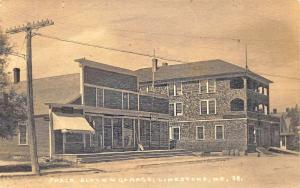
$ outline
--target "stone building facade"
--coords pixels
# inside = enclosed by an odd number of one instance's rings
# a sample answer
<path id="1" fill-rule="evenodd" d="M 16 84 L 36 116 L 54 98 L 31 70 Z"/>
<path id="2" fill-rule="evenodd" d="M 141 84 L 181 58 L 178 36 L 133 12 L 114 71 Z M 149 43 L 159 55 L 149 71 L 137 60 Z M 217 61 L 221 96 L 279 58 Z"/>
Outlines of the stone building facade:
<path id="1" fill-rule="evenodd" d="M 152 93 L 169 94 L 170 130 L 171 147 L 207 152 L 227 150 L 253 151 L 256 147 L 261 146 L 267 147 L 272 146 L 277 146 L 279 143 L 279 120 L 269 115 L 269 85 L 270 81 L 250 71 L 220 60 L 211 60 L 213 61 L 199 62 L 176 65 L 165 65 L 161 67 L 152 68 L 148 68 L 137 70 L 140 80 L 140 90 L 146 92 Z M 153 79 L 152 70 L 156 70 Z"/>

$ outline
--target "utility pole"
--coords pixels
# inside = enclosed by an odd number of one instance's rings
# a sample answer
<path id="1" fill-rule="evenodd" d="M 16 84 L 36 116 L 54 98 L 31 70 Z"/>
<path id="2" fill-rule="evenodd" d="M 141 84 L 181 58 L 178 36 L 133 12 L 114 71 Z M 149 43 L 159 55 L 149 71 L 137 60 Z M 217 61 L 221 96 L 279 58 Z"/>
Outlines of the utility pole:
<path id="1" fill-rule="evenodd" d="M 155 81 L 155 72 L 157 71 L 158 67 L 158 60 L 155 56 L 155 48 L 153 51 L 152 67 L 152 90 L 154 93 Z"/>
<path id="2" fill-rule="evenodd" d="M 247 43 L 245 43 L 245 67 L 247 71 L 248 69 L 248 50 Z"/>
<path id="3" fill-rule="evenodd" d="M 14 34 L 22 32 L 26 32 L 26 54 L 27 76 L 27 110 L 28 124 L 30 139 L 30 148 L 31 162 L 32 172 L 37 175 L 40 175 L 39 162 L 38 164 L 37 148 L 36 135 L 35 126 L 34 115 L 33 96 L 32 75 L 32 30 L 37 29 L 44 27 L 49 26 L 54 24 L 54 22 L 50 20 L 44 20 L 40 21 L 31 23 L 27 23 L 26 25 L 16 27 L 6 30 L 6 33 L 10 34 Z"/>

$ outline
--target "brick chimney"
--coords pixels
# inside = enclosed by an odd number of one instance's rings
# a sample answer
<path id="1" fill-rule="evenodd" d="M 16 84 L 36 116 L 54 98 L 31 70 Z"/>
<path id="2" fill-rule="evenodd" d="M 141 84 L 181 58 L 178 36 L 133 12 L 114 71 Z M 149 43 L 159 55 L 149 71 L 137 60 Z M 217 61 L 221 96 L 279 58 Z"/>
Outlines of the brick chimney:
<path id="1" fill-rule="evenodd" d="M 20 82 L 20 68 L 14 68 L 13 71 L 13 76 L 14 82 L 15 84 Z"/>
<path id="2" fill-rule="evenodd" d="M 158 59 L 154 58 L 152 60 L 152 72 L 156 72 L 158 69 Z"/>

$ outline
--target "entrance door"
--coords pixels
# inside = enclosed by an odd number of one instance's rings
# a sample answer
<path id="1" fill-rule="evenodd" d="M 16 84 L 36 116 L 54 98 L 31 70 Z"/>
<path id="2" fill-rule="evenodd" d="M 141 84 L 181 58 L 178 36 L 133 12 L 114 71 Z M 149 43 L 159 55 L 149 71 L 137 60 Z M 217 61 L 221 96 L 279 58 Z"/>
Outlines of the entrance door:
<path id="1" fill-rule="evenodd" d="M 103 125 L 104 131 L 104 149 L 112 149 L 113 141 L 112 142 L 113 137 L 112 126 L 112 122 L 110 118 L 105 118 L 104 121 L 104 127 Z"/>
<path id="2" fill-rule="evenodd" d="M 280 148 L 285 149 L 287 149 L 286 144 L 286 136 L 282 136 L 280 139 Z"/>
<path id="3" fill-rule="evenodd" d="M 104 125 L 104 148 L 107 149 L 112 149 L 112 143 L 113 145 L 112 140 L 112 125 Z"/>
<path id="4" fill-rule="evenodd" d="M 257 128 L 256 131 L 256 145 L 258 146 L 262 146 L 261 140 L 262 136 L 261 133 L 261 129 Z"/>

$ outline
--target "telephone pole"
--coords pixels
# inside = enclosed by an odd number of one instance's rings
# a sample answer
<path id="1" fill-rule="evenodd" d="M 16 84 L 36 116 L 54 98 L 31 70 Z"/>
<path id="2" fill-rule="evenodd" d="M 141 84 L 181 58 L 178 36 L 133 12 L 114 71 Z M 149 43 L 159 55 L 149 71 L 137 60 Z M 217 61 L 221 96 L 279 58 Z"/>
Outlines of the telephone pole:
<path id="1" fill-rule="evenodd" d="M 32 30 L 37 29 L 48 26 L 52 25 L 55 23 L 53 21 L 46 19 L 48 20 L 44 20 L 36 22 L 28 23 L 25 25 L 12 28 L 6 30 L 6 33 L 10 34 L 14 34 L 22 32 L 26 32 L 26 54 L 27 76 L 27 110 L 28 124 L 30 139 L 30 148 L 31 162 L 32 172 L 37 175 L 40 175 L 39 162 L 38 164 L 37 148 L 36 135 L 35 126 L 34 115 L 33 96 L 32 75 L 32 39 L 33 35 L 32 34 Z"/>
<path id="2" fill-rule="evenodd" d="M 245 43 L 245 67 L 247 71 L 248 69 L 248 50 L 247 43 Z"/>

